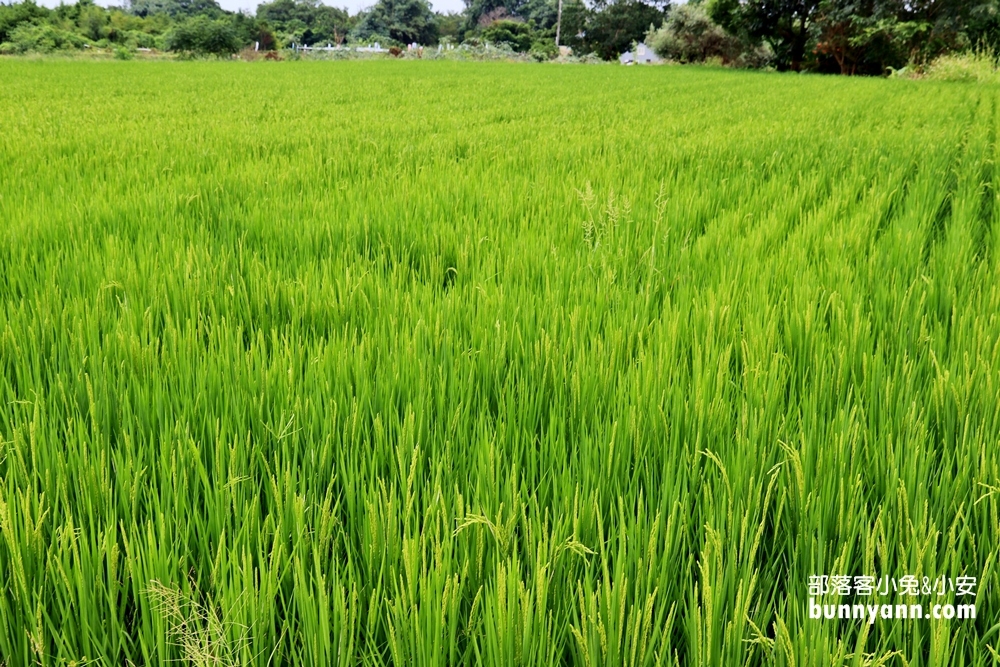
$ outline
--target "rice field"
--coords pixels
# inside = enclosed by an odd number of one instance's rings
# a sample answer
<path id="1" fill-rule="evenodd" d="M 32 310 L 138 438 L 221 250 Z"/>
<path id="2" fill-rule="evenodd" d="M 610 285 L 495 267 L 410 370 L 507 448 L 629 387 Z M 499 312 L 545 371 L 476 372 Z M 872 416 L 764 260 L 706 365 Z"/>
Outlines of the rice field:
<path id="1" fill-rule="evenodd" d="M 437 62 L 247 63 L 6 61 L 0 70 L 0 665 L 615 666 L 993 665 L 1000 661 L 1000 598 L 996 566 L 1000 525 L 1000 269 L 996 171 L 999 87 L 835 78 L 674 67 L 637 68 Z M 817 620 L 808 616 L 813 575 L 978 577 L 975 620 Z"/>

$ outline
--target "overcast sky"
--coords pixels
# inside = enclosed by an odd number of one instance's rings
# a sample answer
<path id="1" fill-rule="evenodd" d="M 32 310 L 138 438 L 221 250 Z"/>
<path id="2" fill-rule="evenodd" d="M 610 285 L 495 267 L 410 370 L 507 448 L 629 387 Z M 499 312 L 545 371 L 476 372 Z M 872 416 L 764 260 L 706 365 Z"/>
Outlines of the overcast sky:
<path id="1" fill-rule="evenodd" d="M 347 9 L 352 15 L 374 4 L 375 0 L 328 0 L 324 3 Z M 265 0 L 218 0 L 223 8 L 232 11 L 247 10 L 252 14 L 256 10 L 256 6 Z M 439 12 L 460 12 L 464 7 L 463 0 L 431 0 L 432 9 Z M 97 4 L 104 6 L 125 4 L 125 0 L 95 0 Z M 49 7 L 54 7 L 60 4 L 60 0 L 37 0 L 39 4 Z M 74 4 L 76 0 L 64 0 L 66 4 Z"/>

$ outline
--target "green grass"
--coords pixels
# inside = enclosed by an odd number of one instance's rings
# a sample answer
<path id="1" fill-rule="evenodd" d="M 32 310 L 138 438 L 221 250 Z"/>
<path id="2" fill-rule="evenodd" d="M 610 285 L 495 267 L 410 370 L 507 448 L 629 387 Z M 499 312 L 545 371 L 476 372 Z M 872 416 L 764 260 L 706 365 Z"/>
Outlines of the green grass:
<path id="1" fill-rule="evenodd" d="M 399 665 L 992 665 L 1000 639 L 996 561 L 1000 498 L 1000 299 L 995 160 L 998 88 L 893 80 L 858 80 L 672 67 L 641 68 L 404 62 L 286 63 L 88 63 L 2 60 L 0 78 L 0 665 Z M 979 577 L 976 621 L 820 621 L 808 619 L 807 579 L 814 574 Z"/>

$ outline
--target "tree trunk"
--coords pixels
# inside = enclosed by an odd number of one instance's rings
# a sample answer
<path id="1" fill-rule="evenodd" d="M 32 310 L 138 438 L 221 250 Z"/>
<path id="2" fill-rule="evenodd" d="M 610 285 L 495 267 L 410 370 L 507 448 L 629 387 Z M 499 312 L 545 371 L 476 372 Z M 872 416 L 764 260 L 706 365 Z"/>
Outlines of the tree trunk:
<path id="1" fill-rule="evenodd" d="M 792 28 L 793 39 L 790 57 L 792 70 L 797 72 L 801 71 L 805 53 L 805 47 L 807 38 L 806 29 L 806 16 L 802 15 L 799 22 L 799 31 L 796 33 Z M 794 17 L 792 25 L 794 26 Z"/>

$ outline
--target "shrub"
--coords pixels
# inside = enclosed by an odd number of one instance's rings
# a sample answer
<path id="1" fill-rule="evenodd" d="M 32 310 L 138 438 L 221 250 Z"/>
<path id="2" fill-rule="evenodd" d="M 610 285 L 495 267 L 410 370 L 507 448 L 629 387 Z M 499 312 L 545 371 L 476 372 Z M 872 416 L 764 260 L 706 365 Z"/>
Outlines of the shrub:
<path id="1" fill-rule="evenodd" d="M 129 30 L 121 34 L 121 42 L 130 49 L 145 48 L 159 48 L 160 44 L 158 39 L 155 35 L 137 30 Z"/>
<path id="2" fill-rule="evenodd" d="M 757 46 L 752 46 L 744 45 L 744 47 L 734 60 L 727 63 L 731 66 L 740 68 L 761 69 L 772 67 L 774 63 L 774 53 L 769 44 L 765 43 Z"/>
<path id="3" fill-rule="evenodd" d="M 180 23 L 170 32 L 166 35 L 165 42 L 167 50 L 203 54 L 227 55 L 237 52 L 242 45 L 239 40 L 235 30 L 229 21 L 223 20 L 214 20 L 204 16 L 198 16 Z"/>
<path id="4" fill-rule="evenodd" d="M 981 52 L 975 53 L 956 54 L 940 56 L 929 65 L 926 72 L 927 78 L 935 80 L 977 83 L 1000 81 L 996 65 L 996 59 L 991 55 Z"/>
<path id="5" fill-rule="evenodd" d="M 554 59 L 558 56 L 559 52 L 553 39 L 541 39 L 534 42 L 531 47 L 529 53 L 534 59 L 540 62 Z"/>
<path id="6" fill-rule="evenodd" d="M 681 62 L 703 62 L 712 58 L 720 58 L 727 64 L 737 59 L 741 51 L 739 40 L 725 32 L 719 25 L 715 24 L 701 6 L 685 4 L 674 7 L 662 27 L 647 36 L 648 45 L 661 57 Z"/>
<path id="7" fill-rule="evenodd" d="M 83 48 L 85 41 L 83 37 L 74 33 L 56 28 L 50 25 L 39 25 L 23 24 L 13 30 L 10 35 L 11 53 L 24 53 L 33 52 L 46 53 L 59 50 Z"/>
<path id="8" fill-rule="evenodd" d="M 12 32 L 21 25 L 41 23 L 48 18 L 50 10 L 29 1 L 9 4 L 0 2 L 0 43 L 12 43 Z"/>
<path id="9" fill-rule="evenodd" d="M 395 44 L 433 44 L 437 37 L 437 25 L 434 19 L 434 15 L 427 0 L 378 0 L 370 9 L 360 15 L 356 26 L 353 31 L 353 36 L 356 40 L 369 42 L 383 35 L 388 36 Z M 385 40 L 381 40 L 381 44 L 386 44 Z"/>
<path id="10" fill-rule="evenodd" d="M 488 42 L 499 45 L 506 44 L 513 50 L 519 52 L 527 52 L 532 46 L 534 36 L 530 25 L 522 22 L 509 19 L 504 19 L 493 22 L 482 30 L 482 38 Z"/>

